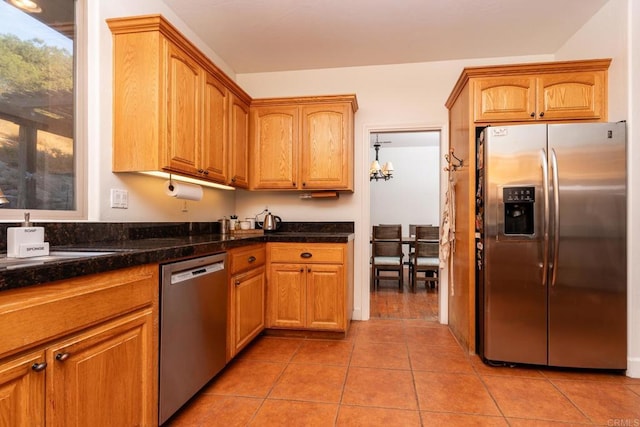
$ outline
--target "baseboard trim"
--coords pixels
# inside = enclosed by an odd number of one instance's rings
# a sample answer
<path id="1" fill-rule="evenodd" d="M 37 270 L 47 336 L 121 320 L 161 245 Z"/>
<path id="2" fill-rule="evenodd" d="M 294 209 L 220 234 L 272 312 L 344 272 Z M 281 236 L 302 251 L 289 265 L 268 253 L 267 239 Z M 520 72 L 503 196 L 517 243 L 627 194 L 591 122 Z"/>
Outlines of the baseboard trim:
<path id="1" fill-rule="evenodd" d="M 627 360 L 627 365 L 626 376 L 633 378 L 640 378 L 640 357 L 628 357 Z"/>

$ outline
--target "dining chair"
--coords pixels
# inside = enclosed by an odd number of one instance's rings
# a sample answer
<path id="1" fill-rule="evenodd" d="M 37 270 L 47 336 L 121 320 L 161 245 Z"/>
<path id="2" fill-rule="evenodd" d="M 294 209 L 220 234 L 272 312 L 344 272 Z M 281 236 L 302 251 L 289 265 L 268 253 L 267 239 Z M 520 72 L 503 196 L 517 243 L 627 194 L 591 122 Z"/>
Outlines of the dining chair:
<path id="1" fill-rule="evenodd" d="M 383 225 L 373 226 L 372 238 L 371 242 L 372 246 L 371 269 L 371 289 L 375 291 L 378 289 L 380 280 L 398 280 L 399 293 L 403 291 L 403 271 L 404 267 L 403 262 L 404 254 L 402 250 L 402 226 L 399 224 L 389 225 Z M 390 272 L 388 271 L 396 272 L 398 276 L 382 275 L 381 272 Z"/>
<path id="2" fill-rule="evenodd" d="M 413 246 L 414 251 L 409 256 L 410 265 L 409 272 L 410 285 L 413 292 L 416 292 L 417 283 L 421 281 L 425 282 L 425 287 L 429 283 L 430 287 L 437 287 L 438 283 L 439 261 L 439 247 L 438 234 L 439 228 L 432 226 L 417 226 L 415 232 L 415 238 Z M 421 277 L 419 273 L 425 273 Z"/>

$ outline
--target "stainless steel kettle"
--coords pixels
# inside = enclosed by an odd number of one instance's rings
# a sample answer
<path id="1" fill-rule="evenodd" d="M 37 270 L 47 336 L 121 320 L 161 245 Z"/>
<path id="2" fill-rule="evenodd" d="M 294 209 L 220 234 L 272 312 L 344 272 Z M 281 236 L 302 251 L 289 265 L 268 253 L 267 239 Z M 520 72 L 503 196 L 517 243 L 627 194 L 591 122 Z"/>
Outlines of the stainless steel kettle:
<path id="1" fill-rule="evenodd" d="M 274 215 L 269 212 L 268 211 L 264 218 L 264 220 L 262 224 L 262 228 L 266 231 L 273 231 L 279 229 L 280 225 L 282 221 L 280 217 Z"/>

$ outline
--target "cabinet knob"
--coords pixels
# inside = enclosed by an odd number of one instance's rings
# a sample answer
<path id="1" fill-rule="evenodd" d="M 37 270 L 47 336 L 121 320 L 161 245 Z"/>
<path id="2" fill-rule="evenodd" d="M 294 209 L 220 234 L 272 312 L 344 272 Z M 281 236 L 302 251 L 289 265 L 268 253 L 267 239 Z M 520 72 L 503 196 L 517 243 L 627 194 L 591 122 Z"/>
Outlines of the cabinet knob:
<path id="1" fill-rule="evenodd" d="M 304 270 L 302 267 L 299 271 L 301 272 L 299 273 L 303 273 L 304 271 Z"/>
<path id="2" fill-rule="evenodd" d="M 235 283 L 236 286 L 239 286 L 241 282 L 239 281 L 241 280 L 236 280 Z"/>
<path id="3" fill-rule="evenodd" d="M 65 361 L 71 355 L 68 353 L 57 353 L 55 357 L 57 361 Z"/>
<path id="4" fill-rule="evenodd" d="M 296 183 L 294 181 L 292 184 L 293 187 L 296 187 Z"/>
<path id="5" fill-rule="evenodd" d="M 231 182 L 235 183 L 236 181 L 236 177 L 234 176 L 231 180 Z"/>
<path id="6" fill-rule="evenodd" d="M 204 171 L 203 169 L 198 169 L 197 172 L 201 174 L 205 172 Z"/>
<path id="7" fill-rule="evenodd" d="M 34 363 L 32 366 L 32 370 L 36 372 L 39 372 L 43 370 L 47 367 L 47 363 L 45 362 L 41 362 L 43 363 Z"/>
<path id="8" fill-rule="evenodd" d="M 249 256 L 248 261 L 248 263 L 252 263 L 256 261 L 256 257 L 254 256 Z"/>
<path id="9" fill-rule="evenodd" d="M 535 117 L 535 113 L 533 112 L 532 112 L 530 113 L 530 117 L 533 117 L 531 118 Z"/>
<path id="10" fill-rule="evenodd" d="M 310 273 L 311 273 L 311 268 L 308 268 L 307 272 Z"/>
<path id="11" fill-rule="evenodd" d="M 312 258 L 312 253 L 306 252 L 304 252 L 300 254 L 300 257 L 303 258 L 307 259 Z"/>
<path id="12" fill-rule="evenodd" d="M 303 187 L 306 186 L 306 182 L 304 182 L 302 183 Z"/>
<path id="13" fill-rule="evenodd" d="M 541 117 L 544 117 L 544 112 L 542 112 L 538 115 Z"/>
<path id="14" fill-rule="evenodd" d="M 204 172 L 204 175 L 208 175 L 209 173 L 209 171 L 208 170 L 204 170 L 203 174 Z"/>

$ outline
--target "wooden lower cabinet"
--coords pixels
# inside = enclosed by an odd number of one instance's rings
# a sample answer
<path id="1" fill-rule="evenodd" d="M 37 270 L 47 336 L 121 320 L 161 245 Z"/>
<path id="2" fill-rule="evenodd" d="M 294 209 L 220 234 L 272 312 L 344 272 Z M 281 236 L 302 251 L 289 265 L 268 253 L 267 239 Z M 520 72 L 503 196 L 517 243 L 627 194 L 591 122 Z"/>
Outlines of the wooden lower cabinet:
<path id="1" fill-rule="evenodd" d="M 353 281 L 351 271 L 353 243 L 337 244 L 314 243 L 310 244 L 288 243 L 269 243 L 269 256 L 270 264 L 268 274 L 267 327 L 271 328 L 316 330 L 346 332 L 349 325 L 353 294 Z"/>
<path id="2" fill-rule="evenodd" d="M 158 265 L 149 265 L 82 277 L 29 288 L 0 292 L 0 335 L 4 338 L 0 344 L 0 426 L 65 426 L 157 425 L 158 315 Z"/>
<path id="3" fill-rule="evenodd" d="M 263 265 L 246 273 L 235 276 L 233 280 L 232 291 L 232 300 L 234 308 L 233 331 L 233 356 L 244 347 L 264 329 L 265 311 L 265 269 Z"/>
<path id="4" fill-rule="evenodd" d="M 116 425 L 121 426 L 150 425 L 152 412 L 147 403 L 156 400 L 152 386 L 154 373 L 145 368 L 156 350 L 151 348 L 152 313 L 149 309 L 90 330 L 84 333 L 49 347 L 46 351 L 46 392 L 47 398 L 46 413 L 47 425 L 62 426 Z"/>
<path id="5" fill-rule="evenodd" d="M 265 326 L 265 299 L 266 277 L 265 263 L 266 255 L 265 243 L 237 249 L 233 249 L 228 252 L 230 278 L 229 287 L 229 319 L 227 350 L 227 362 L 262 332 Z"/>
<path id="6" fill-rule="evenodd" d="M 45 359 L 43 350 L 20 357 L 0 362 L 0 426 L 7 427 L 11 426 L 20 427 L 43 426 L 45 417 L 44 403 L 45 391 L 45 372 L 38 367 L 43 365 Z"/>

